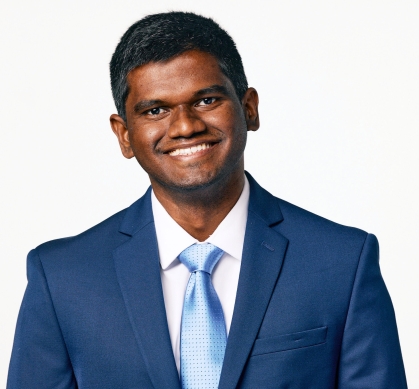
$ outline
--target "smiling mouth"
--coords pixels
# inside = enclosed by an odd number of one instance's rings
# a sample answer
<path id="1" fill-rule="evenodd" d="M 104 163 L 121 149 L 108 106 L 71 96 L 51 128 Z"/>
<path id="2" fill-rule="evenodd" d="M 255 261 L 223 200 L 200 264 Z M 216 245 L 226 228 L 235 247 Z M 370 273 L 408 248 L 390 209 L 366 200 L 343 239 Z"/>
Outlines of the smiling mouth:
<path id="1" fill-rule="evenodd" d="M 213 145 L 209 143 L 203 143 L 198 145 L 187 148 L 181 148 L 173 150 L 168 153 L 171 156 L 185 156 L 192 155 L 203 150 L 209 149 Z"/>

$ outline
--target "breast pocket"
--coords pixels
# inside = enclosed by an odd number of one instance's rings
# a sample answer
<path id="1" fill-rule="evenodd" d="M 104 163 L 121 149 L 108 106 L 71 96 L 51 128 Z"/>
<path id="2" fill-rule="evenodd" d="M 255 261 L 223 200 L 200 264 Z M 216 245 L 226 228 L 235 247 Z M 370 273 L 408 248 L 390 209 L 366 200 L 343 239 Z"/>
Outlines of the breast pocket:
<path id="1" fill-rule="evenodd" d="M 257 339 L 252 350 L 251 356 L 255 356 L 283 351 L 318 345 L 326 342 L 327 330 L 327 326 L 321 327 L 298 332 L 271 337 Z"/>

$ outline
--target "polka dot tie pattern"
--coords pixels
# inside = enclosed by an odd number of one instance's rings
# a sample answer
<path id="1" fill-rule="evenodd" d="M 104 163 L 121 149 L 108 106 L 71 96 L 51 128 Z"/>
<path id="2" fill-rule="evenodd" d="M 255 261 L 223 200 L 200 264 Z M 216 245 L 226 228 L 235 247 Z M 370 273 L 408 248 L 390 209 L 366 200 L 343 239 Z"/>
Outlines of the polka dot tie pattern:
<path id="1" fill-rule="evenodd" d="M 226 328 L 222 306 L 211 281 L 211 272 L 223 254 L 222 250 L 208 242 L 203 244 L 194 244 L 183 251 L 178 258 L 188 269 L 191 273 L 186 289 L 182 316 L 180 354 L 180 375 L 182 389 L 214 389 L 218 388 L 227 340 Z"/>

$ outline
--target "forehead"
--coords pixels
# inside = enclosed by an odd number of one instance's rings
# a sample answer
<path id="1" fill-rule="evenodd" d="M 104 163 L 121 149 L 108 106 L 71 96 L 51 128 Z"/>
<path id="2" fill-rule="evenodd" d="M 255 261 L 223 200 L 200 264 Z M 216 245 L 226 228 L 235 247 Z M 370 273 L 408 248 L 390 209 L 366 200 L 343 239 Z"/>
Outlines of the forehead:
<path id="1" fill-rule="evenodd" d="M 230 80 L 223 74 L 215 57 L 207 53 L 193 50 L 181 54 L 164 62 L 151 62 L 134 69 L 128 75 L 127 79 L 129 87 L 129 93 L 127 101 L 133 99 L 163 99 L 166 97 L 173 97 L 176 95 L 187 95 L 216 84 L 224 86 L 230 91 L 234 89 Z"/>

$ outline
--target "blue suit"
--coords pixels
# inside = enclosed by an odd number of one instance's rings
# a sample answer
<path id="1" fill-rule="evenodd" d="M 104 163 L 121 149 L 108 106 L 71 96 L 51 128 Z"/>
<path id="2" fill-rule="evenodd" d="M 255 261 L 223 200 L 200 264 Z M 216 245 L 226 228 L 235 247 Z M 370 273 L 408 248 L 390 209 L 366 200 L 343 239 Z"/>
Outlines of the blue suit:
<path id="1" fill-rule="evenodd" d="M 402 389 L 407 387 L 392 304 L 379 270 L 377 239 L 360 230 L 336 224 L 274 197 L 262 188 L 248 175 L 250 186 L 249 210 L 240 276 L 231 328 L 229 335 L 219 388 L 346 389 Z M 28 257 L 28 283 L 18 320 L 8 379 L 8 389 L 76 388 L 119 389 L 181 389 L 172 351 L 164 306 L 157 244 L 149 191 L 131 206 L 78 236 L 48 242 L 31 251 Z"/>

